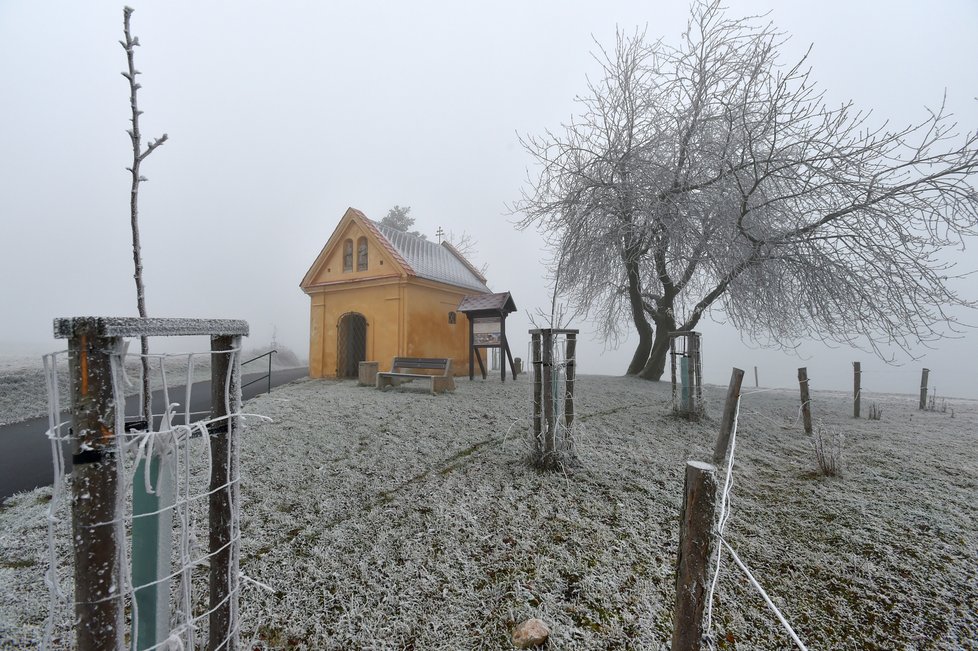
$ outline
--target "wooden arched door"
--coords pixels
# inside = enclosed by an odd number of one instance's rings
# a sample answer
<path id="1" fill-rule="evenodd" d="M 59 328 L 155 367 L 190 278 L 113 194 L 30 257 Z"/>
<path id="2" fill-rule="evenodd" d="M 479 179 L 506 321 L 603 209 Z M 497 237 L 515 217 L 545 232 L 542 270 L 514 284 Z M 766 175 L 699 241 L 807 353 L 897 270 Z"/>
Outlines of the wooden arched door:
<path id="1" fill-rule="evenodd" d="M 359 363 L 366 360 L 366 337 L 367 323 L 366 319 L 362 314 L 351 312 L 343 315 L 338 322 L 337 345 L 337 377 L 344 378 L 358 377 L 359 371 Z"/>

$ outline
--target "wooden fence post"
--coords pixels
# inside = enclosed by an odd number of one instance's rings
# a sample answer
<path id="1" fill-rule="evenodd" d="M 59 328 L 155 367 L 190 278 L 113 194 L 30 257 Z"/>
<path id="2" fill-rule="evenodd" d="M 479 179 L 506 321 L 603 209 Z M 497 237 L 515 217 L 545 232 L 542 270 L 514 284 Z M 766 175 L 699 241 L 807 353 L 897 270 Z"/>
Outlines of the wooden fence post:
<path id="1" fill-rule="evenodd" d="M 566 428 L 569 430 L 573 423 L 575 413 L 574 410 L 574 389 L 576 377 L 576 333 L 566 333 L 566 367 L 564 416 Z"/>
<path id="2" fill-rule="evenodd" d="M 927 407 L 928 379 L 929 373 L 929 369 L 925 368 L 922 371 L 920 390 L 919 407 L 920 410 L 925 410 Z"/>
<path id="3" fill-rule="evenodd" d="M 744 370 L 733 368 L 729 384 L 720 427 L 720 431 L 713 454 L 713 464 L 718 467 L 722 467 L 726 456 L 732 431 L 733 423 L 736 412 L 744 375 Z"/>
<path id="4" fill-rule="evenodd" d="M 755 364 L 754 368 L 755 384 L 755 388 L 759 388 L 758 369 L 758 368 Z"/>
<path id="5" fill-rule="evenodd" d="M 672 651 L 700 651 L 704 633 L 705 596 L 709 580 L 709 572 L 714 546 L 715 517 L 718 489 L 716 468 L 710 464 L 694 461 L 687 461 L 684 486 L 684 498 L 680 518 L 680 531 L 676 578 L 676 597 L 673 626 Z"/>
<path id="6" fill-rule="evenodd" d="M 853 400 L 853 417 L 857 419 L 861 417 L 861 363 L 856 360 L 853 364 L 854 379 Z"/>
<path id="7" fill-rule="evenodd" d="M 676 346 L 676 338 L 671 335 L 669 344 L 670 348 L 671 372 L 671 383 L 672 395 L 673 409 L 676 409 L 677 405 L 677 364 L 676 359 L 677 355 Z"/>
<path id="8" fill-rule="evenodd" d="M 543 414 L 544 442 L 542 459 L 544 467 L 550 468 L 556 459 L 556 432 L 557 426 L 553 391 L 554 387 L 553 350 L 553 329 L 544 329 L 542 336 L 542 354 Z"/>
<path id="9" fill-rule="evenodd" d="M 533 376 L 533 454 L 534 458 L 540 458 L 543 448 L 543 437 L 542 433 L 543 423 L 542 416 L 543 400 L 542 393 L 543 379 L 541 334 L 534 331 L 531 335 L 531 365 Z"/>
<path id="10" fill-rule="evenodd" d="M 78 319 L 73 323 L 69 341 L 69 370 L 71 383 L 73 460 L 71 491 L 74 574 L 74 605 L 76 624 L 76 648 L 80 651 L 95 651 L 101 649 L 122 649 L 125 631 L 123 595 L 120 578 L 121 563 L 118 519 L 122 516 L 116 512 L 118 484 L 116 468 L 116 414 L 112 375 L 111 354 L 120 346 L 121 338 L 101 336 L 94 320 Z"/>
<path id="11" fill-rule="evenodd" d="M 239 588 L 239 534 L 235 510 L 239 503 L 237 452 L 240 418 L 234 414 L 240 413 L 240 336 L 211 336 L 211 418 L 225 417 L 226 428 L 212 427 L 210 435 L 210 446 L 212 463 L 210 481 L 209 514 L 210 590 L 209 649 L 235 651 L 239 648 L 236 619 Z"/>
<path id="12" fill-rule="evenodd" d="M 810 435 L 813 433 L 810 403 L 810 396 L 809 385 L 806 366 L 798 369 L 798 377 L 800 388 L 801 409 L 802 413 L 805 432 Z"/>
<path id="13" fill-rule="evenodd" d="M 694 398 L 695 403 L 691 412 L 697 415 L 705 413 L 702 391 L 702 371 L 701 348 L 701 339 L 699 333 L 690 332 L 690 344 L 692 353 Z"/>

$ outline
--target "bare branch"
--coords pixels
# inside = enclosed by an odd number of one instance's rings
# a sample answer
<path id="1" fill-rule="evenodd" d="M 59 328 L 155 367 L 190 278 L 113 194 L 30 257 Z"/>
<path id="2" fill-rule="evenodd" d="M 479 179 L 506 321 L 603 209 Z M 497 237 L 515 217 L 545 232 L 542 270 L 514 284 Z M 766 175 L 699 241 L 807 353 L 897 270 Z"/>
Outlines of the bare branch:
<path id="1" fill-rule="evenodd" d="M 140 163 L 169 137 L 165 134 L 156 141 L 151 141 L 145 151 L 141 151 L 141 136 L 139 128 L 139 118 L 142 113 L 138 108 L 137 93 L 141 86 L 135 82 L 136 76 L 142 73 L 135 69 L 134 50 L 139 44 L 138 38 L 131 36 L 130 20 L 133 9 L 129 7 L 124 7 L 124 40 L 119 41 L 127 55 L 127 70 L 121 74 L 129 81 L 130 90 L 131 128 L 127 130 L 132 145 L 133 159 L 132 166 L 126 168 L 132 177 L 130 196 L 132 242 L 138 314 L 143 318 L 147 317 L 138 217 L 138 197 L 139 185 L 149 179 L 140 174 Z M 143 417 L 147 424 L 147 428 L 152 428 L 152 407 L 151 400 L 148 337 L 141 337 L 141 347 L 143 374 Z"/>
<path id="2" fill-rule="evenodd" d="M 716 308 L 751 341 L 793 349 L 801 337 L 864 346 L 880 354 L 880 346 L 894 344 L 908 350 L 960 331 L 951 310 L 976 304 L 952 290 L 951 281 L 962 274 L 940 261 L 940 251 L 978 233 L 978 195 L 972 182 L 978 169 L 978 133 L 960 136 L 943 103 L 917 123 L 896 129 L 847 103 L 829 108 L 811 77 L 807 54 L 786 66 L 779 59 L 785 35 L 756 17 L 737 19 L 726 16 L 718 0 L 695 1 L 680 45 L 646 43 L 644 33 L 619 34 L 614 50 L 597 47 L 603 77 L 587 81 L 588 91 L 579 101 L 582 111 L 559 130 L 520 139 L 538 165 L 512 210 L 520 215 L 519 228 L 537 227 L 560 255 L 559 291 L 579 313 L 596 318 L 612 341 L 634 326 L 640 340 L 629 372 L 656 379 L 662 372 L 668 330 L 694 328 L 703 315 Z"/>

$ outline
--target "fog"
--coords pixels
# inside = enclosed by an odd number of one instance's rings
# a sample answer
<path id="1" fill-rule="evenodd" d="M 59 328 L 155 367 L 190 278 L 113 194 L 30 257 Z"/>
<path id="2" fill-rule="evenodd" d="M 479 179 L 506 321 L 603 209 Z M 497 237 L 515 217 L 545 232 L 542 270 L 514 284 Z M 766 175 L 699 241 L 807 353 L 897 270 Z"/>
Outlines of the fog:
<path id="1" fill-rule="evenodd" d="M 525 356 L 529 312 L 550 306 L 545 264 L 549 255 L 538 232 L 516 230 L 506 206 L 517 199 L 531 164 L 517 137 L 556 128 L 577 110 L 574 97 L 585 92 L 595 43 L 612 44 L 617 26 L 677 42 L 686 22 L 685 3 L 607 2 L 382 3 L 242 2 L 133 2 L 132 28 L 143 46 L 137 49 L 144 142 L 167 132 L 170 139 L 144 162 L 140 214 L 148 309 L 151 316 L 243 318 L 252 325 L 249 347 L 267 344 L 273 336 L 303 356 L 308 354 L 308 300 L 297 285 L 349 205 L 379 221 L 394 204 L 411 206 L 416 228 L 434 239 L 436 229 L 469 234 L 479 243 L 475 264 L 487 263 L 490 288 L 512 292 L 520 311 L 508 321 L 515 356 Z M 0 224 L 1 354 L 59 349 L 50 332 L 53 317 L 82 315 L 136 315 L 129 216 L 128 84 L 124 77 L 121 3 L 0 2 Z M 849 100 L 898 126 L 926 117 L 924 106 L 938 106 L 944 93 L 964 132 L 978 127 L 978 5 L 972 1 L 783 3 L 730 0 L 730 14 L 765 13 L 792 38 L 785 51 L 797 57 L 814 43 L 810 63 L 831 104 Z M 807 365 L 815 388 L 849 388 L 852 360 L 863 361 L 865 390 L 914 392 L 924 365 L 941 395 L 978 397 L 971 364 L 978 356 L 976 333 L 914 351 L 918 361 L 896 351 L 902 366 L 886 367 L 867 352 L 803 342 L 795 355 L 748 346 L 727 324 L 703 323 L 705 380 L 724 384 L 733 365 L 759 370 L 761 386 L 791 386 L 798 366 Z M 593 336 L 594 326 L 579 318 L 584 344 L 578 349 L 582 373 L 622 374 L 633 350 L 628 338 L 617 349 Z M 978 267 L 972 249 L 947 253 L 967 271 Z M 968 296 L 978 299 L 978 280 L 961 286 Z"/>

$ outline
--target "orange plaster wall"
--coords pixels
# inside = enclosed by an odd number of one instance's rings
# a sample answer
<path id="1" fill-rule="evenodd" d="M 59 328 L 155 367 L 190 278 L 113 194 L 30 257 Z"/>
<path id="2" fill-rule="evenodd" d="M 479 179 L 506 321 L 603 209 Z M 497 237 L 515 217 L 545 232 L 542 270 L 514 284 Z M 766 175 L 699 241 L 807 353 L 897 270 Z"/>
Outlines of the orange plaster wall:
<path id="1" fill-rule="evenodd" d="M 406 330 L 407 338 L 405 355 L 412 357 L 447 357 L 452 359 L 452 367 L 456 376 L 468 374 L 468 323 L 464 314 L 458 312 L 456 324 L 450 324 L 448 313 L 455 311 L 462 298 L 467 292 L 463 290 L 452 291 L 444 288 L 419 282 L 407 285 L 405 289 L 406 304 Z"/>
<path id="2" fill-rule="evenodd" d="M 337 286 L 328 291 L 312 293 L 312 326 L 310 332 L 310 378 L 336 377 L 337 367 L 337 337 L 339 320 L 347 312 L 361 313 L 367 320 L 366 345 L 366 356 L 368 360 L 378 360 L 382 370 L 389 366 L 391 361 L 398 354 L 398 341 L 400 337 L 400 282 L 394 281 L 381 284 Z"/>
<path id="3" fill-rule="evenodd" d="M 325 376 L 323 367 L 324 355 L 323 349 L 325 329 L 325 294 L 321 293 L 311 294 L 310 330 L 309 375 L 313 378 L 320 378 Z"/>

